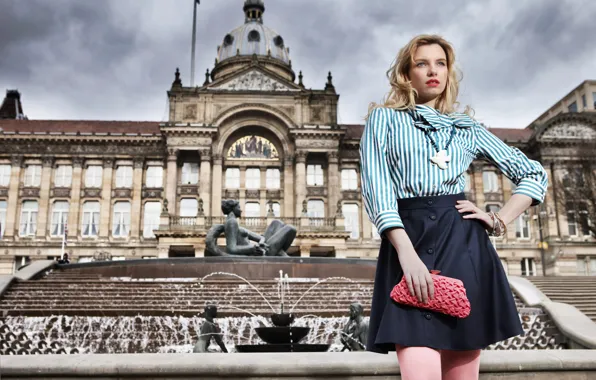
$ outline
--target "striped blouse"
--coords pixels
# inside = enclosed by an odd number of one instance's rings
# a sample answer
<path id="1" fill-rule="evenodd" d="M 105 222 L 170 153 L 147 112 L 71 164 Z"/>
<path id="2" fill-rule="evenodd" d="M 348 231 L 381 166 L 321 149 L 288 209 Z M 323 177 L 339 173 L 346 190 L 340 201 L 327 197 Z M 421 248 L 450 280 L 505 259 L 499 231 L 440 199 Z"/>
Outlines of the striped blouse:
<path id="1" fill-rule="evenodd" d="M 371 221 L 377 228 L 379 235 L 389 228 L 403 227 L 397 204 L 397 199 L 425 196 L 456 194 L 464 191 L 466 183 L 464 174 L 475 159 L 485 159 L 492 163 L 517 186 L 513 194 L 523 194 L 533 198 L 533 205 L 543 202 L 547 187 L 547 174 L 540 162 L 528 159 L 519 149 L 509 146 L 473 119 L 463 113 L 443 114 L 431 107 L 417 104 L 414 111 L 399 111 L 387 108 L 377 108 L 372 111 L 366 123 L 360 143 L 361 187 L 365 209 Z M 430 136 L 439 150 L 443 150 L 451 136 L 452 140 L 447 149 L 447 154 L 450 158 L 447 169 L 441 169 L 429 160 L 437 153 L 428 136 Z"/>

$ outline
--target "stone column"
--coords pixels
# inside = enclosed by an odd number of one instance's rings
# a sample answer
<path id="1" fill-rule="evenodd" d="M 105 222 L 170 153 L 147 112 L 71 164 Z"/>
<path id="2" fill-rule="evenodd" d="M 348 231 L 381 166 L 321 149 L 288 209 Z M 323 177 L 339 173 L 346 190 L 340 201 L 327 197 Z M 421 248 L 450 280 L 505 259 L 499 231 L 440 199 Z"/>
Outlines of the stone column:
<path id="1" fill-rule="evenodd" d="M 48 233 L 47 223 L 50 211 L 49 196 L 54 158 L 50 156 L 44 156 L 42 159 L 42 167 L 39 204 L 38 221 L 36 234 L 37 238 L 45 238 Z"/>
<path id="2" fill-rule="evenodd" d="M 212 200 L 211 216 L 221 216 L 222 214 L 221 208 L 222 194 L 223 189 L 222 184 L 222 162 L 223 160 L 221 155 L 215 154 L 213 156 L 213 165 L 212 188 L 211 192 Z"/>
<path id="3" fill-rule="evenodd" d="M 295 197 L 296 201 L 295 204 L 296 216 L 298 217 L 302 215 L 303 202 L 306 198 L 307 193 L 306 186 L 306 159 L 307 153 L 304 151 L 298 151 L 296 155 L 296 163 L 295 176 L 296 180 L 295 187 Z"/>
<path id="4" fill-rule="evenodd" d="M 337 208 L 337 203 L 340 198 L 341 184 L 339 176 L 339 166 L 338 168 L 339 155 L 337 151 L 327 152 L 328 165 L 327 174 L 328 199 L 328 203 L 329 217 L 335 216 Z"/>
<path id="5" fill-rule="evenodd" d="M 176 214 L 176 204 L 177 178 L 177 158 L 179 151 L 178 149 L 170 148 L 168 150 L 165 192 L 168 203 L 168 210 L 173 210 L 175 212 L 169 211 L 170 215 Z"/>
<path id="6" fill-rule="evenodd" d="M 200 166 L 200 176 L 199 195 L 203 202 L 203 209 L 206 217 L 211 215 L 211 175 L 211 154 L 210 150 L 200 150 L 200 157 L 201 161 Z"/>
<path id="7" fill-rule="evenodd" d="M 133 186 L 132 193 L 131 216 L 131 226 L 130 235 L 132 240 L 137 240 L 140 235 L 140 226 L 142 202 L 143 169 L 144 165 L 144 157 L 135 157 L 133 161 Z"/>
<path id="8" fill-rule="evenodd" d="M 301 215 L 295 215 L 294 200 L 294 179 L 293 166 L 294 156 L 289 155 L 284 158 L 283 175 L 283 211 L 280 213 L 285 217 L 291 217 L 293 216 L 298 217 Z"/>
<path id="9" fill-rule="evenodd" d="M 82 177 L 83 157 L 73 157 L 72 160 L 73 169 L 72 174 L 72 178 L 71 197 L 69 205 L 68 228 L 68 237 L 76 239 L 78 235 L 80 224 L 78 218 L 80 214 L 80 204 L 82 181 Z"/>
<path id="10" fill-rule="evenodd" d="M 18 220 L 17 215 L 19 195 L 19 186 L 21 182 L 21 171 L 23 163 L 23 155 L 14 155 L 11 159 L 11 175 L 9 184 L 6 220 L 4 239 L 12 238 L 18 230 L 18 226 L 15 222 Z"/>
<path id="11" fill-rule="evenodd" d="M 110 226 L 109 224 L 111 215 L 111 194 L 113 179 L 113 170 L 115 161 L 111 158 L 103 160 L 103 169 L 102 186 L 100 206 L 100 216 L 99 237 L 106 238 L 109 236 Z"/>

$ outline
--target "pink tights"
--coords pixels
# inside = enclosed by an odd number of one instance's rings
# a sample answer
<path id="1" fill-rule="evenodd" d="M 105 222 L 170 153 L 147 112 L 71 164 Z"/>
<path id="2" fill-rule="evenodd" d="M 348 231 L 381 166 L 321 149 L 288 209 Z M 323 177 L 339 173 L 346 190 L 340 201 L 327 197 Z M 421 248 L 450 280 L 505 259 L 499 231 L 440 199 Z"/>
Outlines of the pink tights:
<path id="1" fill-rule="evenodd" d="M 406 347 L 397 345 L 396 350 L 401 372 L 401 380 L 477 380 L 479 376 L 480 350 L 461 351 L 437 350 L 425 347 Z"/>

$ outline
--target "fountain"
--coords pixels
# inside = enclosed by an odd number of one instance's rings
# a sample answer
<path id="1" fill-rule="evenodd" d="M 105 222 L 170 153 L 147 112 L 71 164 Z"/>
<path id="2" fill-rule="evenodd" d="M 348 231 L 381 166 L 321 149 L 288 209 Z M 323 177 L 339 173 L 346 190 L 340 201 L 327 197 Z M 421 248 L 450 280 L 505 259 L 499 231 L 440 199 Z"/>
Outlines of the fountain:
<path id="1" fill-rule="evenodd" d="M 288 275 L 283 276 L 283 271 L 279 270 L 280 274 L 278 288 L 278 293 L 280 297 L 280 312 L 272 314 L 270 317 L 273 326 L 255 328 L 255 331 L 259 338 L 265 342 L 264 344 L 244 344 L 235 346 L 238 352 L 323 352 L 329 350 L 330 344 L 312 344 L 300 343 L 310 331 L 310 327 L 291 326 L 295 318 L 293 314 L 289 313 L 284 313 L 284 300 L 285 292 L 289 290 L 289 286 Z"/>

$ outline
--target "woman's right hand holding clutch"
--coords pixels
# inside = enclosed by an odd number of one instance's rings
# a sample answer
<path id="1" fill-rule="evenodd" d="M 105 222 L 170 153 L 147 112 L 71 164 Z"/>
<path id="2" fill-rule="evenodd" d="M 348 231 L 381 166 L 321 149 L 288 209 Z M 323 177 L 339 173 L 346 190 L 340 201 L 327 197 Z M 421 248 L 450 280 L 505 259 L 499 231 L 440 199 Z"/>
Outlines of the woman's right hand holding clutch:
<path id="1" fill-rule="evenodd" d="M 434 299 L 434 285 L 433 280 L 429 271 L 418 255 L 404 229 L 397 228 L 386 231 L 387 237 L 396 249 L 401 268 L 402 268 L 407 285 L 411 295 L 416 297 L 419 302 L 427 303 L 429 299 Z"/>

